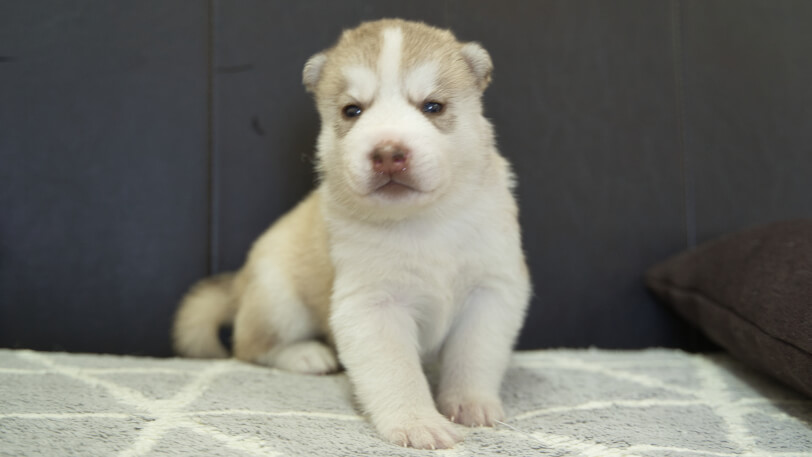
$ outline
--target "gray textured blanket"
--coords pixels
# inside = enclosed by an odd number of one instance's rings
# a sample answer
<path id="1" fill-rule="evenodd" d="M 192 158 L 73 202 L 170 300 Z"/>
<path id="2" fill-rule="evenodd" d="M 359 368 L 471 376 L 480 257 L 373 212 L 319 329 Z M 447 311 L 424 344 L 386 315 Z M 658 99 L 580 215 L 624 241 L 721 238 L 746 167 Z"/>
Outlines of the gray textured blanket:
<path id="1" fill-rule="evenodd" d="M 356 413 L 345 375 L 319 377 L 296 375 L 232 361 L 205 361 L 48 353 L 0 350 L 0 456 L 317 456 L 321 455 L 418 456 L 627 456 L 812 456 L 812 401 L 782 387 L 723 356 L 695 356 L 672 350 L 629 352 L 563 350 L 516 353 L 502 391 L 508 418 L 497 428 L 468 429 L 465 441 L 450 451 L 421 451 L 400 448 L 381 441 L 367 421 Z"/>

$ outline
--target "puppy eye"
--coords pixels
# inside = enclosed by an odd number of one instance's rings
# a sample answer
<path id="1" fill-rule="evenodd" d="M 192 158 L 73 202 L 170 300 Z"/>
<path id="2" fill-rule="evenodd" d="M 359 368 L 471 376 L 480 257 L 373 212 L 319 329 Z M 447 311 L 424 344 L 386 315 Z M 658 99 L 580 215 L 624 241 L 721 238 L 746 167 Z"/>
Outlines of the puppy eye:
<path id="1" fill-rule="evenodd" d="M 360 116 L 362 112 L 362 108 L 356 105 L 348 105 L 341 109 L 343 114 L 346 118 L 354 118 Z"/>
<path id="2" fill-rule="evenodd" d="M 423 104 L 422 109 L 423 112 L 429 114 L 436 114 L 440 113 L 443 109 L 443 105 L 440 103 L 432 101 L 428 101 Z"/>

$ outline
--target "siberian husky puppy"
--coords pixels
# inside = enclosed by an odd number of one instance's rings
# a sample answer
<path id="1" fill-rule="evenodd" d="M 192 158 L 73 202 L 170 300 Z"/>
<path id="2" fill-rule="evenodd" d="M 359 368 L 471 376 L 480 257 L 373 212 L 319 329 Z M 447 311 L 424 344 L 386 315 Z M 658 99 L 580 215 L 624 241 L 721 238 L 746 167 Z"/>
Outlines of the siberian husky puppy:
<path id="1" fill-rule="evenodd" d="M 228 357 L 217 337 L 220 324 L 234 324 L 233 354 L 237 359 L 301 373 L 329 373 L 345 367 L 361 406 L 385 440 L 418 448 L 450 448 L 462 437 L 452 422 L 470 426 L 491 425 L 504 417 L 498 391 L 532 291 L 522 249 L 510 166 L 497 150 L 491 124 L 483 117 L 481 97 L 491 78 L 492 63 L 488 53 L 477 43 L 461 43 L 448 31 L 404 20 L 379 20 L 344 32 L 335 46 L 310 58 L 303 69 L 303 85 L 314 95 L 322 124 L 317 146 L 318 187 L 257 240 L 241 270 L 201 281 L 185 297 L 175 319 L 173 338 L 177 353 L 192 357 Z M 436 404 L 421 365 L 429 356 L 440 362 Z"/>

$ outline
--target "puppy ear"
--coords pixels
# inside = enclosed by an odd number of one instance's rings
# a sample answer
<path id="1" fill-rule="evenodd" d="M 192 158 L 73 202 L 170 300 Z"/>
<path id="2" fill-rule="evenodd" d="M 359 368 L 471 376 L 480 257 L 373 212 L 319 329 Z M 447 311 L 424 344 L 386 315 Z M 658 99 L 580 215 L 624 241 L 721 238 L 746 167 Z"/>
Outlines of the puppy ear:
<path id="1" fill-rule="evenodd" d="M 461 51 L 463 57 L 477 80 L 480 90 L 484 90 L 491 81 L 491 75 L 493 67 L 491 59 L 489 54 L 482 46 L 475 42 L 469 42 L 462 46 Z"/>
<path id="2" fill-rule="evenodd" d="M 310 58 L 305 64 L 302 75 L 302 81 L 308 92 L 314 92 L 317 84 L 321 76 L 322 70 L 327 58 L 323 53 L 318 53 Z"/>

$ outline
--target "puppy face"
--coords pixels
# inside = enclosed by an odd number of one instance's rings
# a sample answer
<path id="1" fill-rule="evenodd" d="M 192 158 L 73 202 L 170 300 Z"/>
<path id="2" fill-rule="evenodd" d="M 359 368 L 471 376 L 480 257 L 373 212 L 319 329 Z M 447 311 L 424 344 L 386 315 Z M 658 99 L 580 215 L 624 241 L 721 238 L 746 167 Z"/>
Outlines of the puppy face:
<path id="1" fill-rule="evenodd" d="M 311 58 L 305 67 L 302 77 L 306 86 L 315 95 L 322 122 L 317 155 L 320 175 L 330 194 L 347 206 L 382 219 L 404 217 L 439 200 L 461 181 L 473 178 L 482 167 L 492 144 L 491 128 L 482 116 L 481 95 L 490 80 L 491 62 L 487 53 L 478 44 L 460 44 L 451 33 L 422 24 L 397 20 L 384 20 L 364 24 L 345 33 L 334 47 Z"/>

